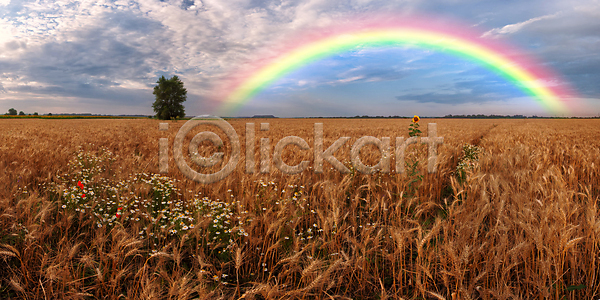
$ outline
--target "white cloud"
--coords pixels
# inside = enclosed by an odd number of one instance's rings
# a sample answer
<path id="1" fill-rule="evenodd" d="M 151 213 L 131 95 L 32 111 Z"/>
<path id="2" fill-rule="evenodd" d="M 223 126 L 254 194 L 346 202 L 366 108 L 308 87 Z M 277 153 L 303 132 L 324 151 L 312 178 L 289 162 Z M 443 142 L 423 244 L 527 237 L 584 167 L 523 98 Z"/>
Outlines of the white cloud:
<path id="1" fill-rule="evenodd" d="M 509 35 L 517 32 L 521 30 L 525 27 L 529 25 L 539 21 L 553 19 L 557 17 L 561 14 L 559 11 L 558 13 L 532 18 L 522 22 L 507 25 L 500 28 L 495 28 L 484 33 L 481 37 L 497 37 L 503 35 Z"/>
<path id="2" fill-rule="evenodd" d="M 345 83 L 351 82 L 363 79 L 365 78 L 365 76 L 359 75 L 360 76 L 355 76 L 347 78 L 344 78 L 329 82 L 328 84 L 332 84 L 332 85 L 336 84 Z"/>

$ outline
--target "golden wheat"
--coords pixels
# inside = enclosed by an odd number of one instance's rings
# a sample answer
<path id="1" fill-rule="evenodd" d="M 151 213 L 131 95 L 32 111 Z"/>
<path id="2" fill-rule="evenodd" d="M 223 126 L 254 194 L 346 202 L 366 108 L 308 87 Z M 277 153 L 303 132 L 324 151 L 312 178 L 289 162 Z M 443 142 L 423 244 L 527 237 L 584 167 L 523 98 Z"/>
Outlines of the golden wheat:
<path id="1" fill-rule="evenodd" d="M 314 152 L 287 146 L 282 153 L 283 161 L 292 166 L 308 159 L 312 164 L 301 174 L 285 175 L 272 165 L 270 174 L 246 174 L 244 158 L 232 174 L 217 183 L 204 185 L 193 182 L 178 171 L 170 148 L 168 177 L 175 180 L 183 203 L 192 203 L 198 194 L 216 207 L 228 207 L 217 220 L 217 213 L 197 213 L 195 226 L 184 231 L 167 228 L 178 233 L 159 238 L 139 233 L 161 233 L 159 225 L 119 222 L 99 228 L 90 211 L 75 211 L 61 208 L 65 196 L 51 191 L 53 183 L 63 189 L 76 188 L 76 182 L 65 182 L 64 175 L 78 150 L 94 154 L 104 147 L 116 155 L 109 168 L 99 174 L 100 178 L 122 184 L 123 190 L 141 197 L 152 194 L 146 185 L 132 181 L 131 174 L 158 173 L 158 139 L 167 137 L 170 145 L 184 121 L 169 121 L 169 131 L 159 131 L 157 120 L 68 120 L 14 119 L 0 121 L 0 168 L 0 183 L 6 188 L 0 191 L 0 298 L 217 299 L 381 298 L 402 299 L 589 299 L 600 297 L 600 175 L 600 120 L 487 120 L 421 119 L 421 123 L 436 123 L 444 142 L 439 148 L 437 173 L 426 173 L 426 146 L 413 144 L 407 152 L 420 162 L 416 173 L 424 176 L 414 185 L 409 174 L 381 174 L 339 173 L 326 162 L 324 173 L 314 172 Z M 229 120 L 243 142 L 246 123 L 271 123 L 268 131 L 256 131 L 255 163 L 260 161 L 260 138 L 270 138 L 271 151 L 278 140 L 289 135 L 299 136 L 313 146 L 314 122 L 323 123 L 325 149 L 343 135 L 351 138 L 334 156 L 350 169 L 350 147 L 360 136 L 407 137 L 410 120 L 279 119 L 259 120 Z M 462 179 L 457 171 L 464 144 L 478 145 L 484 151 Z M 372 144 L 363 148 L 359 156 L 365 164 L 375 165 L 382 156 Z M 208 156 L 218 148 L 204 142 L 200 154 Z M 224 145 L 225 161 L 231 156 L 231 144 Z M 215 230 L 232 241 L 216 239 Z M 246 153 L 244 142 L 240 153 Z"/>

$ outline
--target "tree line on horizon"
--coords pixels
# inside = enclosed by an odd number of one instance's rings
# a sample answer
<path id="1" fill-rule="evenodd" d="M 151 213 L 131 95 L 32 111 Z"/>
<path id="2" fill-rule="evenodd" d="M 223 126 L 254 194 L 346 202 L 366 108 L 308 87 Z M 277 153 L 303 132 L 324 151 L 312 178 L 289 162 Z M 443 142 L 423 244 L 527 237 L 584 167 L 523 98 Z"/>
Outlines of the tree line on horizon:
<path id="1" fill-rule="evenodd" d="M 4 114 L 7 115 L 32 115 L 32 114 L 26 114 L 22 111 L 19 111 L 17 114 L 17 110 L 14 108 L 10 108 L 7 113 Z M 38 112 L 34 112 L 33 115 L 35 115 L 35 116 L 39 115 Z"/>
<path id="2" fill-rule="evenodd" d="M 185 108 L 182 103 L 187 100 L 187 91 L 184 86 L 184 84 L 179 77 L 175 75 L 168 79 L 163 75 L 157 80 L 157 84 L 152 91 L 155 96 L 155 100 L 152 105 L 155 115 L 148 117 L 163 120 L 174 120 L 186 118 L 185 113 Z M 488 115 L 480 114 L 467 114 L 455 115 L 449 114 L 442 117 L 431 117 L 423 116 L 423 118 L 440 118 L 475 119 L 532 119 L 543 118 L 547 119 L 581 118 L 600 118 L 600 115 L 592 117 L 566 117 L 562 116 L 544 117 L 535 115 L 527 116 L 519 114 L 512 115 L 502 115 L 492 114 Z M 357 115 L 353 117 L 306 117 L 309 118 L 366 118 L 381 119 L 386 118 L 395 119 L 405 119 L 413 117 L 400 116 L 396 115 L 392 116 L 379 116 Z M 11 107 L 5 115 L 26 115 L 22 110 L 17 114 L 17 110 Z M 91 114 L 64 114 L 67 115 L 93 115 Z M 277 118 L 272 115 L 263 115 L 272 118 Z M 33 115 L 38 117 L 38 113 L 34 112 Z M 52 113 L 48 113 L 47 116 L 52 116 Z"/>
<path id="3" fill-rule="evenodd" d="M 158 79 L 157 84 L 154 88 L 155 101 L 152 106 L 156 114 L 154 117 L 161 120 L 181 119 L 185 118 L 185 112 L 184 107 L 182 104 L 186 99 L 187 90 L 185 89 L 182 81 L 176 76 L 176 75 L 168 79 L 162 76 Z M 10 108 L 5 115 L 12 116 L 23 116 L 32 114 L 27 114 L 23 111 L 18 111 L 14 108 Z M 92 114 L 87 113 L 85 114 L 60 114 L 63 115 L 87 115 L 92 116 Z M 38 112 L 34 112 L 33 116 L 39 116 Z M 52 113 L 48 113 L 47 116 L 52 116 Z"/>

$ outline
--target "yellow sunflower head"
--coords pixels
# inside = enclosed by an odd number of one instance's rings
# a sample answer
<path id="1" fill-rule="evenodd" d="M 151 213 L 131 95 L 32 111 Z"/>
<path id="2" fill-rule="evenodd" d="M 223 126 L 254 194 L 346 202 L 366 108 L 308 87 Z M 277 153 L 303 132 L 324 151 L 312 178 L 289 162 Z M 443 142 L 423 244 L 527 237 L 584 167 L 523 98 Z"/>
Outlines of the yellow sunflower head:
<path id="1" fill-rule="evenodd" d="M 419 116 L 415 115 L 412 120 L 414 123 L 418 123 L 420 119 Z"/>

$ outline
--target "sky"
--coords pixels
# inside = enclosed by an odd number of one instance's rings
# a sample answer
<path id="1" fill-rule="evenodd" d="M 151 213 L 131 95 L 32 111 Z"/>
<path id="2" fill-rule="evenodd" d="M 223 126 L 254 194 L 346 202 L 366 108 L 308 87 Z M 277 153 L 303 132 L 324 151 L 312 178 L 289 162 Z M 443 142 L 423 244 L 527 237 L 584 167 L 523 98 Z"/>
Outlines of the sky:
<path id="1" fill-rule="evenodd" d="M 575 93 L 567 101 L 574 104 L 569 112 L 558 113 L 550 111 L 516 85 L 477 62 L 430 49 L 415 47 L 360 47 L 320 59 L 297 68 L 279 78 L 227 116 L 251 116 L 257 114 L 270 114 L 281 117 L 353 116 L 357 115 L 384 116 L 443 116 L 449 114 L 479 114 L 557 116 L 600 116 L 600 0 L 561 1 L 543 0 L 520 1 L 512 0 L 485 1 L 467 0 L 353 0 L 263 1 L 253 0 L 225 1 L 221 0 L 51 1 L 0 0 L 0 112 L 11 108 L 28 113 L 152 114 L 153 88 L 160 76 L 178 76 L 187 88 L 186 115 L 191 116 L 217 113 L 221 96 L 228 93 L 226 82 L 237 74 L 241 74 L 256 62 L 305 32 L 322 30 L 359 18 L 375 18 L 382 13 L 397 18 L 431 18 L 455 22 L 479 34 L 481 39 L 509 45 L 532 58 L 542 66 L 555 72 L 557 84 L 570 86 Z"/>

